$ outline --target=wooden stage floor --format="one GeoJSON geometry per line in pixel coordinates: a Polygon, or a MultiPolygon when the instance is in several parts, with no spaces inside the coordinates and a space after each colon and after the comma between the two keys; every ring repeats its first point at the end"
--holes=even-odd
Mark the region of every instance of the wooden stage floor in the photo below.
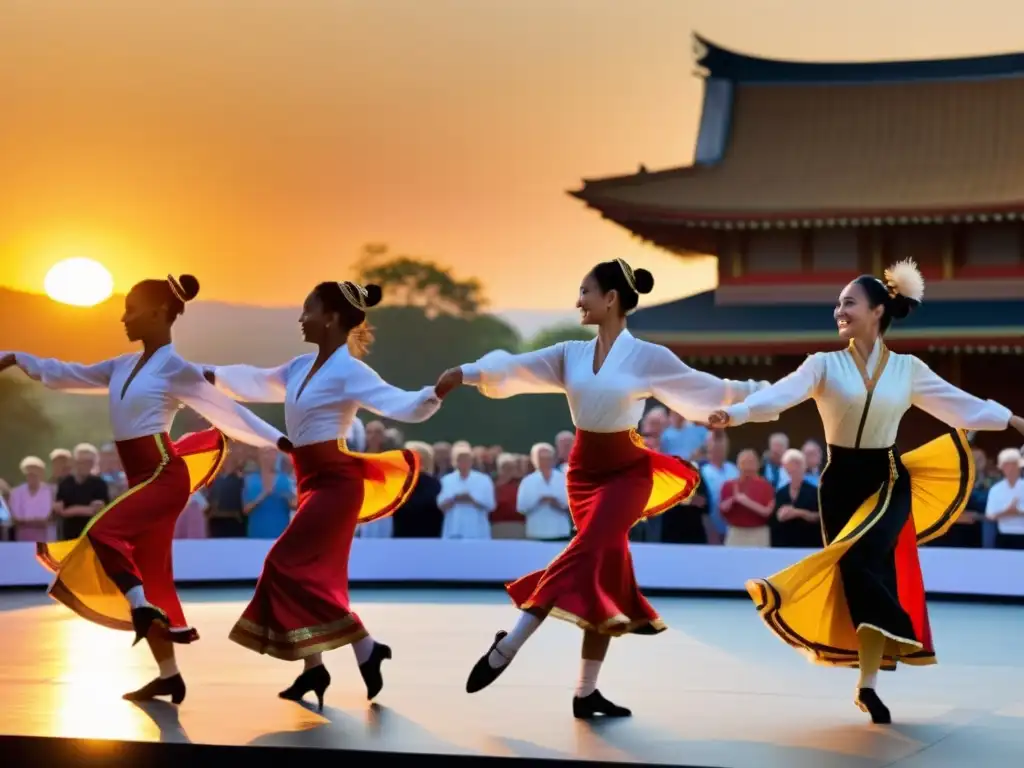
{"type": "MultiPolygon", "coordinates": [[[[154,668],[144,647],[130,649],[130,636],[90,625],[38,593],[0,593],[0,700],[4,701],[1,731],[8,736],[390,752],[389,763],[408,753],[447,755],[445,766],[461,763],[457,756],[625,762],[739,768],[834,768],[1016,765],[1024,758],[1024,609],[1016,606],[932,604],[932,619],[941,662],[937,667],[882,673],[881,691],[898,724],[873,727],[852,703],[856,672],[814,667],[769,634],[746,599],[654,599],[671,629],[657,637],[629,637],[614,641],[599,686],[610,699],[633,708],[634,718],[590,725],[573,720],[569,704],[578,669],[579,630],[551,620],[531,639],[508,672],[490,688],[471,697],[463,692],[466,675],[497,629],[510,625],[516,614],[500,591],[354,591],[355,606],[374,635],[392,645],[396,658],[384,664],[386,686],[374,707],[368,706],[351,650],[342,648],[326,657],[334,680],[324,713],[275,698],[302,667],[259,656],[228,642],[226,635],[250,593],[243,590],[186,590],[187,612],[204,639],[180,652],[180,664],[190,688],[183,706],[136,707],[119,696],[153,677],[154,668]]],[[[118,745],[95,743],[89,749],[108,754],[118,745]]]]}

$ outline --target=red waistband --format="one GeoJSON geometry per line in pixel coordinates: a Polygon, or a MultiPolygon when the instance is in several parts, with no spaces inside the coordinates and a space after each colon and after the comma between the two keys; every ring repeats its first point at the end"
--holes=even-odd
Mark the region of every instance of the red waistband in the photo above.
{"type": "Polygon", "coordinates": [[[296,475],[300,477],[330,468],[350,464],[355,460],[349,453],[344,440],[333,440],[295,447],[291,455],[296,471],[296,475]]]}
{"type": "Polygon", "coordinates": [[[631,429],[618,432],[604,433],[577,430],[569,459],[569,470],[575,469],[595,471],[610,471],[631,463],[644,456],[647,452],[642,440],[635,430],[631,429]]]}
{"type": "Polygon", "coordinates": [[[158,466],[177,455],[172,441],[167,433],[161,433],[128,440],[115,441],[115,445],[124,471],[129,476],[144,472],[151,472],[158,466]]]}

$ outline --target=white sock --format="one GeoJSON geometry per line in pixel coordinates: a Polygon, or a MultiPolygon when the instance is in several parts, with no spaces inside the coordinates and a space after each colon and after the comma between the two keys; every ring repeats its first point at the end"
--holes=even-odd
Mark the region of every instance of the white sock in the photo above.
{"type": "Polygon", "coordinates": [[[138,584],[137,586],[130,588],[125,594],[126,599],[128,600],[131,608],[136,609],[149,605],[142,586],[138,584]]]}
{"type": "Polygon", "coordinates": [[[582,659],[580,675],[575,694],[576,697],[581,698],[588,696],[596,690],[597,681],[600,669],[603,662],[594,660],[582,659]]]}
{"type": "Polygon", "coordinates": [[[164,679],[169,678],[179,674],[179,670],[175,659],[173,656],[164,660],[158,661],[159,671],[159,678],[164,679]]]}
{"type": "Polygon", "coordinates": [[[527,612],[522,612],[516,624],[508,635],[498,643],[496,649],[489,654],[488,663],[494,669],[498,669],[508,664],[525,642],[536,630],[540,625],[542,620],[527,612]]]}
{"type": "Polygon", "coordinates": [[[358,664],[362,666],[370,657],[376,644],[374,639],[369,635],[351,644],[358,664]]]}
{"type": "Polygon", "coordinates": [[[304,671],[319,666],[323,664],[321,653],[317,653],[304,658],[304,671]]]}

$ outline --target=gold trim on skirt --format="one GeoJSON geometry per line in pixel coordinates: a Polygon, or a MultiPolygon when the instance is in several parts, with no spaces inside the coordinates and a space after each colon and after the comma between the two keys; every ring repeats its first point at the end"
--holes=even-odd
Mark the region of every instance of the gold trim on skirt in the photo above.
{"type": "MultiPolygon", "coordinates": [[[[896,478],[895,460],[890,456],[890,477],[880,488],[862,503],[835,539],[822,549],[768,578],[749,580],[745,586],[763,620],[774,634],[815,663],[828,666],[857,667],[859,642],[846,602],[839,566],[840,558],[886,513],[896,478]]],[[[942,436],[902,456],[901,460],[910,477],[912,517],[919,544],[932,540],[947,532],[965,508],[976,475],[965,432],[957,431],[942,436]]],[[[887,638],[883,668],[892,669],[897,662],[918,666],[936,664],[936,655],[914,639],[896,637],[883,631],[887,638]]]]}

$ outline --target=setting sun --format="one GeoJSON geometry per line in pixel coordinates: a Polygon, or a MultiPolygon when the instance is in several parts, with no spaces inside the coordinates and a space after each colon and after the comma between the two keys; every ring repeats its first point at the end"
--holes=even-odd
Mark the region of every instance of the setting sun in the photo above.
{"type": "Polygon", "coordinates": [[[93,306],[102,302],[113,294],[113,279],[109,271],[97,261],[85,258],[72,258],[60,262],[53,266],[45,276],[44,287],[46,294],[55,301],[69,305],[85,307],[93,306]]]}

